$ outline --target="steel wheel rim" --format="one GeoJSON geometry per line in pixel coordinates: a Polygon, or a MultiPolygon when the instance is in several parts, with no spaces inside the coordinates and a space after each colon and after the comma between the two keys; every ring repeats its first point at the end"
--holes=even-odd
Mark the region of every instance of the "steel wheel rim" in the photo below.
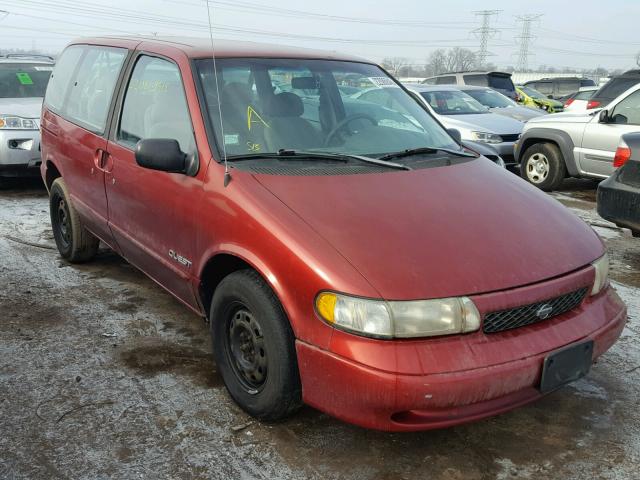
{"type": "Polygon", "coordinates": [[[543,153],[535,153],[529,157],[526,168],[527,178],[533,183],[538,184],[544,182],[549,175],[550,167],[548,158],[543,153]]]}
{"type": "Polygon", "coordinates": [[[64,246],[65,247],[69,247],[71,240],[71,231],[69,221],[69,214],[65,200],[62,198],[60,198],[57,207],[56,211],[57,219],[57,225],[61,240],[64,246]]]}
{"type": "Polygon", "coordinates": [[[232,311],[227,333],[228,347],[227,352],[230,363],[238,379],[249,394],[256,394],[266,384],[268,359],[261,326],[256,318],[246,306],[242,305],[232,311]]]}

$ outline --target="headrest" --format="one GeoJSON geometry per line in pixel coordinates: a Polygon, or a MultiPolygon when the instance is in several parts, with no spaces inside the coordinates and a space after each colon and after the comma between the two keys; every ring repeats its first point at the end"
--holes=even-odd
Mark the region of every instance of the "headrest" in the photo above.
{"type": "Polygon", "coordinates": [[[298,95],[288,92],[285,92],[272,96],[267,103],[267,108],[266,110],[269,116],[276,117],[300,117],[304,112],[304,107],[301,99],[298,95]]]}
{"type": "Polygon", "coordinates": [[[223,87],[221,94],[222,99],[221,100],[223,105],[231,105],[237,108],[246,109],[246,107],[251,101],[251,90],[247,85],[239,82],[231,82],[223,87]]]}

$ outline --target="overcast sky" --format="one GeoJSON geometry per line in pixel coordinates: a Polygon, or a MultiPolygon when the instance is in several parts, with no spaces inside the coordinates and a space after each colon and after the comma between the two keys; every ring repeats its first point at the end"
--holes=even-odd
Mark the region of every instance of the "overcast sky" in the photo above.
{"type": "MultiPolygon", "coordinates": [[[[242,39],[343,51],[379,61],[386,56],[407,57],[413,64],[423,64],[431,51],[440,47],[459,46],[477,50],[480,42],[473,30],[480,26],[480,18],[473,13],[480,8],[502,10],[491,22],[497,33],[489,40],[490,60],[501,67],[516,64],[521,25],[517,21],[516,15],[543,14],[533,25],[530,65],[532,69],[542,64],[560,67],[593,68],[597,66],[628,69],[635,66],[635,54],[640,51],[640,0],[582,0],[578,2],[539,0],[532,2],[497,0],[485,3],[469,0],[430,1],[418,0],[371,1],[359,0],[322,0],[314,3],[289,0],[218,0],[210,2],[215,38],[242,39]]],[[[202,0],[9,0],[1,0],[0,8],[9,14],[0,12],[0,48],[38,48],[52,53],[60,51],[71,38],[84,35],[130,33],[208,36],[206,3],[202,0]]]]}

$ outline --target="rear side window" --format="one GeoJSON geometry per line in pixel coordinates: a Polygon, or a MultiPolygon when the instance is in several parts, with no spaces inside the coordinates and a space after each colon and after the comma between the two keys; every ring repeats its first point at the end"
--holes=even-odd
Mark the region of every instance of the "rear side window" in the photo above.
{"type": "Polygon", "coordinates": [[[489,86],[492,88],[502,90],[511,91],[515,91],[514,85],[511,79],[511,77],[502,75],[489,75],[489,86]]]}
{"type": "Polygon", "coordinates": [[[96,133],[102,133],[105,129],[108,111],[118,78],[127,53],[126,49],[103,47],[87,47],[79,68],[75,76],[62,113],[70,120],[96,133]]]}
{"type": "Polygon", "coordinates": [[[125,95],[117,137],[120,142],[132,148],[139,140],[151,138],[174,139],[178,141],[181,150],[186,153],[193,152],[195,144],[189,112],[179,69],[174,63],[160,58],[145,56],[141,56],[138,60],[132,73],[125,95]]]}
{"type": "Polygon", "coordinates": [[[477,75],[464,75],[463,77],[466,85],[481,86],[488,86],[489,83],[487,75],[481,74],[477,75]]]}
{"type": "Polygon", "coordinates": [[[545,95],[551,95],[554,93],[553,90],[553,83],[551,82],[537,82],[534,88],[541,93],[545,95]]]}
{"type": "Polygon", "coordinates": [[[445,76],[443,77],[438,77],[436,80],[436,84],[441,85],[455,85],[456,83],[456,77],[454,76],[445,76]]]}
{"type": "Polygon", "coordinates": [[[557,84],[557,95],[562,96],[567,95],[575,92],[580,89],[580,84],[579,80],[560,80],[557,84]]]}
{"type": "Polygon", "coordinates": [[[76,70],[84,50],[83,46],[71,46],[64,50],[58,60],[53,72],[46,92],[45,103],[49,108],[58,113],[61,113],[66,93],[71,83],[71,79],[76,70]]]}
{"type": "Polygon", "coordinates": [[[581,87],[585,87],[596,86],[595,81],[591,79],[581,79],[580,81],[580,85],[581,87]]]}

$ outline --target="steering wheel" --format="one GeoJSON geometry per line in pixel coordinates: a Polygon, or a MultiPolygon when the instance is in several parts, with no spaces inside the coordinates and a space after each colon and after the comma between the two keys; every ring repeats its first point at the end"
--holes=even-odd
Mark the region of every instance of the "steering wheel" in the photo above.
{"type": "Polygon", "coordinates": [[[355,120],[362,119],[368,120],[373,126],[377,126],[378,124],[377,120],[373,117],[367,114],[363,113],[357,113],[348,116],[336,124],[336,126],[328,133],[324,143],[324,147],[329,146],[335,135],[346,127],[350,123],[355,120]]]}

